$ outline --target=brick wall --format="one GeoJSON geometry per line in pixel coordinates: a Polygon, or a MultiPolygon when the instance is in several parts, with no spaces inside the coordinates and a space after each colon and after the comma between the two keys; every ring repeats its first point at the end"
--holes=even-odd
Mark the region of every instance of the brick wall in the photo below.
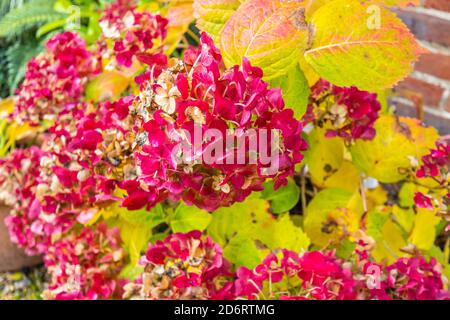
{"type": "Polygon", "coordinates": [[[396,11],[399,16],[416,36],[423,47],[431,52],[423,55],[418,62],[412,75],[402,82],[395,88],[391,103],[397,107],[397,113],[401,115],[416,116],[423,119],[426,123],[437,127],[442,134],[450,134],[450,0],[421,0],[421,6],[404,9],[396,11]]]}

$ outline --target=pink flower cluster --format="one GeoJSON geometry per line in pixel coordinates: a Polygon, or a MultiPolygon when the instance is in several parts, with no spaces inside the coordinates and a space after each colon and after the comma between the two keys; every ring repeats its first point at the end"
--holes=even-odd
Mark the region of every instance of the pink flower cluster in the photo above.
{"type": "Polygon", "coordinates": [[[103,36],[106,47],[105,54],[115,56],[117,63],[128,68],[132,66],[134,57],[140,59],[146,56],[157,41],[162,41],[166,36],[166,28],[169,21],[157,14],[156,15],[145,12],[138,12],[133,1],[124,1],[120,0],[111,4],[105,11],[100,21],[100,25],[103,31],[103,36]],[[114,43],[112,48],[112,52],[108,52],[108,40],[111,39],[114,43]]]}
{"type": "Polygon", "coordinates": [[[391,265],[385,266],[370,261],[367,251],[358,251],[348,260],[339,259],[334,252],[308,251],[301,254],[284,249],[269,254],[262,263],[251,269],[240,266],[234,274],[230,272],[229,263],[223,258],[221,248],[208,237],[201,239],[201,231],[194,231],[185,234],[177,233],[169,236],[164,240],[149,246],[146,256],[141,258],[146,270],[134,283],[127,284],[124,289],[126,298],[149,299],[237,299],[328,300],[380,299],[384,300],[397,299],[415,300],[450,299],[450,292],[445,289],[441,272],[442,267],[432,257],[428,263],[423,257],[400,258],[391,265]]]}
{"type": "Polygon", "coordinates": [[[367,260],[367,254],[365,259],[357,258],[358,254],[352,259],[347,261],[338,258],[331,252],[310,251],[300,255],[291,251],[283,250],[281,260],[274,254],[270,254],[263,262],[252,270],[242,267],[237,270],[234,284],[235,296],[239,298],[258,299],[315,299],[320,300],[341,299],[372,299],[389,300],[393,299],[412,300],[433,300],[450,299],[450,292],[444,288],[442,276],[442,268],[433,257],[428,263],[424,257],[419,256],[408,258],[400,258],[391,265],[385,266],[367,260]]]}
{"type": "Polygon", "coordinates": [[[385,281],[389,297],[393,299],[416,300],[425,300],[450,299],[450,293],[444,289],[441,273],[443,268],[438,265],[435,258],[431,257],[428,263],[424,257],[414,257],[412,258],[400,258],[394,263],[386,268],[387,279],[385,281]]]}
{"type": "Polygon", "coordinates": [[[47,119],[53,120],[59,111],[65,104],[79,101],[84,93],[84,88],[89,77],[96,73],[96,61],[91,53],[87,50],[85,42],[80,38],[78,34],[70,32],[66,32],[56,35],[47,42],[46,49],[42,54],[34,58],[28,63],[25,75],[25,80],[17,92],[18,98],[13,116],[16,121],[29,123],[35,125],[39,124],[43,120],[47,119]]]}
{"type": "MultiPolygon", "coordinates": [[[[450,204],[450,151],[450,146],[445,142],[436,142],[436,149],[431,150],[429,154],[422,157],[422,164],[416,172],[416,178],[421,179],[430,178],[437,182],[441,186],[443,190],[447,192],[443,199],[443,211],[448,211],[450,204]]],[[[434,208],[432,196],[425,195],[420,192],[416,192],[414,198],[415,204],[420,208],[430,209],[434,208]]]]}
{"type": "Polygon", "coordinates": [[[231,283],[226,284],[228,278],[231,274],[229,270],[229,263],[223,258],[221,248],[208,237],[203,240],[201,231],[194,231],[187,233],[174,233],[162,241],[158,241],[153,245],[151,244],[141,262],[144,266],[145,270],[141,277],[134,283],[130,283],[125,286],[125,298],[152,299],[211,299],[224,298],[224,293],[231,283]]]}
{"type": "Polygon", "coordinates": [[[307,252],[302,255],[286,250],[282,250],[282,256],[280,260],[274,253],[269,254],[260,265],[251,270],[241,266],[236,273],[237,278],[234,283],[235,295],[237,297],[251,299],[280,299],[289,300],[298,299],[302,300],[311,299],[323,300],[340,299],[338,300],[355,298],[355,293],[353,289],[355,285],[355,281],[351,270],[343,267],[341,263],[333,254],[316,251],[307,252]]]}
{"type": "MultiPolygon", "coordinates": [[[[143,123],[143,131],[137,135],[143,149],[136,155],[140,172],[138,180],[145,190],[137,192],[132,185],[128,188],[129,196],[125,205],[130,208],[137,208],[169,197],[175,200],[183,199],[187,203],[212,211],[221,206],[228,206],[237,201],[242,201],[253,191],[262,191],[262,183],[268,178],[274,178],[276,188],[288,182],[286,178],[294,173],[294,166],[304,158],[301,153],[308,146],[301,137],[302,127],[301,122],[295,119],[293,110],[285,108],[280,89],[269,89],[267,84],[263,81],[261,68],[252,67],[246,59],[241,69],[237,66],[225,70],[220,53],[208,36],[204,33],[201,38],[201,45],[199,49],[192,48],[186,51],[183,61],[179,61],[168,67],[160,67],[166,62],[155,55],[151,59],[161,64],[153,64],[141,78],[141,92],[134,104],[134,111],[143,123]],[[268,169],[273,163],[267,164],[259,160],[253,164],[248,161],[239,162],[234,160],[243,155],[248,159],[252,150],[245,146],[236,143],[228,144],[229,137],[233,142],[250,130],[278,132],[280,136],[280,146],[271,156],[275,159],[277,170],[268,174],[268,169]],[[214,147],[224,151],[215,155],[215,161],[205,162],[205,154],[209,154],[214,147]],[[195,140],[196,132],[199,129],[203,138],[195,140]],[[208,136],[210,131],[219,132],[219,136],[208,136]],[[181,145],[186,145],[192,149],[175,149],[181,145]]],[[[270,154],[271,142],[270,137],[264,147],[256,150],[257,154],[270,154]]]]}
{"type": "Polygon", "coordinates": [[[52,240],[52,236],[56,237],[66,231],[71,227],[72,223],[71,219],[63,215],[57,216],[48,214],[44,211],[36,194],[41,177],[41,163],[43,158],[48,154],[35,146],[28,149],[16,149],[6,158],[0,161],[0,178],[1,200],[11,207],[10,215],[6,217],[5,223],[9,230],[11,239],[15,243],[22,247],[28,255],[35,255],[45,253],[52,240]]]}
{"type": "Polygon", "coordinates": [[[309,118],[315,119],[318,125],[321,126],[325,123],[329,123],[331,127],[327,132],[327,136],[331,137],[338,136],[348,140],[360,139],[369,140],[374,138],[376,131],[373,126],[378,117],[381,106],[377,99],[377,95],[365,91],[361,91],[354,87],[347,88],[334,86],[325,80],[320,80],[313,86],[310,98],[311,103],[309,107],[309,118]]]}
{"type": "Polygon", "coordinates": [[[1,196],[13,209],[6,221],[13,241],[25,249],[28,254],[32,255],[45,253],[53,242],[60,238],[77,223],[85,224],[91,220],[101,208],[122,200],[113,194],[117,185],[126,179],[136,179],[136,172],[132,149],[135,137],[132,133],[133,119],[129,114],[129,107],[134,97],[125,97],[116,102],[101,103],[96,109],[86,103],[74,104],[66,104],[59,113],[54,124],[43,138],[43,146],[22,150],[17,148],[4,160],[0,162],[0,182],[3,192],[1,196]]]}
{"type": "MultiPolygon", "coordinates": [[[[34,146],[28,149],[15,149],[7,158],[0,161],[0,199],[12,208],[10,214],[4,221],[9,230],[12,241],[22,247],[28,255],[44,255],[45,263],[52,278],[46,297],[60,299],[105,299],[111,297],[116,288],[117,275],[123,263],[123,254],[117,230],[108,230],[105,224],[96,225],[95,231],[81,226],[77,221],[84,223],[81,219],[87,215],[89,221],[91,217],[88,213],[95,212],[96,207],[83,198],[83,186],[75,193],[66,193],[62,190],[53,197],[49,188],[59,189],[65,184],[64,190],[69,188],[68,183],[75,181],[77,175],[48,165],[57,155],[34,146]]],[[[59,154],[63,159],[66,154],[59,154]]]]}
{"type": "Polygon", "coordinates": [[[48,288],[44,293],[45,299],[70,300],[82,300],[105,299],[112,298],[117,295],[117,291],[120,287],[117,282],[117,277],[123,265],[125,255],[121,246],[118,229],[108,229],[105,224],[97,224],[95,229],[83,228],[78,231],[73,231],[68,235],[50,247],[44,257],[44,263],[51,275],[51,279],[48,288]]]}

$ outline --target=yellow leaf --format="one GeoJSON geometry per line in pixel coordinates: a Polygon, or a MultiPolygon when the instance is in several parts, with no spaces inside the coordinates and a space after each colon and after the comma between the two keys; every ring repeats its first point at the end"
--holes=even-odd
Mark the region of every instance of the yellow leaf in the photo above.
{"type": "Polygon", "coordinates": [[[413,209],[411,208],[407,209],[403,209],[398,206],[394,206],[392,209],[392,213],[395,218],[395,219],[400,225],[407,233],[410,233],[414,225],[414,221],[416,217],[416,216],[413,209]]]}
{"type": "Polygon", "coordinates": [[[347,190],[351,192],[355,192],[358,190],[360,183],[360,173],[354,165],[350,161],[344,160],[338,171],[325,180],[324,185],[325,188],[339,188],[347,190]]]}
{"type": "Polygon", "coordinates": [[[378,186],[378,187],[374,189],[370,189],[366,190],[365,195],[366,195],[367,205],[369,211],[372,209],[376,208],[377,206],[384,205],[388,199],[388,195],[386,191],[380,186],[378,186]]]}
{"type": "Polygon", "coordinates": [[[96,102],[108,100],[108,99],[113,100],[120,98],[121,94],[127,89],[130,84],[130,79],[124,75],[117,71],[105,71],[97,76],[87,85],[86,92],[86,99],[96,102]]]}
{"type": "Polygon", "coordinates": [[[405,240],[402,235],[401,229],[392,221],[388,219],[381,229],[381,237],[376,239],[376,245],[373,251],[372,250],[372,255],[376,261],[380,262],[384,262],[388,264],[392,263],[399,257],[407,255],[399,249],[404,248],[407,244],[405,240]]]}
{"type": "Polygon", "coordinates": [[[353,233],[357,231],[363,211],[361,199],[358,193],[354,193],[341,189],[325,189],[317,194],[309,204],[306,211],[306,216],[304,220],[304,230],[314,245],[325,246],[334,243],[339,242],[347,237],[351,237],[353,233]]]}
{"type": "Polygon", "coordinates": [[[415,217],[414,228],[408,240],[415,245],[418,249],[427,251],[431,248],[434,242],[436,235],[436,225],[440,222],[441,218],[436,216],[435,212],[424,209],[419,208],[417,213],[415,217]]]}
{"type": "Polygon", "coordinates": [[[416,147],[408,129],[399,124],[393,116],[382,116],[377,121],[374,126],[377,132],[377,134],[373,140],[369,141],[359,140],[350,148],[353,162],[358,168],[369,176],[374,178],[384,183],[395,183],[405,178],[408,170],[411,169],[411,162],[410,157],[415,157],[417,154],[416,147]]]}
{"type": "Polygon", "coordinates": [[[299,61],[300,66],[307,80],[310,87],[314,86],[320,79],[320,77],[310,64],[306,62],[305,58],[302,56],[299,61]]]}
{"type": "Polygon", "coordinates": [[[338,138],[329,138],[325,137],[325,130],[318,127],[315,127],[311,132],[308,137],[309,148],[305,157],[305,162],[307,165],[313,181],[318,187],[324,187],[327,179],[337,172],[341,166],[344,160],[344,144],[342,139],[338,138]]]}
{"type": "Polygon", "coordinates": [[[413,118],[404,117],[400,117],[399,120],[401,124],[406,124],[410,132],[411,137],[414,141],[414,145],[416,148],[416,157],[419,161],[422,156],[429,153],[429,149],[435,148],[435,143],[439,138],[439,134],[434,127],[425,127],[420,120],[413,118]]]}
{"type": "Polygon", "coordinates": [[[220,43],[219,37],[225,24],[232,15],[238,8],[240,5],[240,0],[194,0],[193,6],[194,12],[194,16],[197,20],[196,24],[199,29],[208,33],[212,38],[216,44],[220,43]]]}
{"type": "Polygon", "coordinates": [[[190,23],[194,20],[194,16],[193,1],[189,0],[175,0],[170,2],[169,6],[166,11],[167,11],[164,16],[169,20],[167,31],[167,35],[164,41],[164,45],[167,47],[166,52],[169,56],[173,52],[184,35],[188,30],[190,23]]]}
{"type": "Polygon", "coordinates": [[[0,101],[0,117],[3,118],[7,117],[7,116],[13,112],[14,108],[14,99],[11,97],[1,100],[0,101]]]}
{"type": "Polygon", "coordinates": [[[311,22],[313,32],[312,39],[312,46],[305,53],[306,61],[311,64],[317,73],[332,83],[339,86],[357,86],[360,90],[375,91],[391,87],[399,81],[405,78],[413,69],[413,64],[418,58],[421,52],[420,48],[414,37],[402,21],[384,7],[374,6],[369,2],[361,2],[357,0],[335,0],[320,7],[313,15],[311,22]]]}
{"type": "Polygon", "coordinates": [[[226,23],[221,34],[220,41],[223,57],[227,66],[241,64],[242,58],[247,57],[251,63],[263,69],[266,81],[286,74],[299,60],[306,48],[308,40],[308,30],[304,14],[304,4],[294,1],[272,0],[249,0],[242,4],[226,23]]]}

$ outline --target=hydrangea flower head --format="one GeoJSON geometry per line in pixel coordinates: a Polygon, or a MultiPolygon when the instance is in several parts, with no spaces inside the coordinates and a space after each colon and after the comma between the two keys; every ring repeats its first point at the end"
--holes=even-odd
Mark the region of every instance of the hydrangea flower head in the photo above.
{"type": "Polygon", "coordinates": [[[229,271],[229,263],[222,257],[222,249],[208,237],[202,239],[201,231],[194,231],[187,233],[174,233],[163,240],[150,245],[142,260],[145,270],[138,282],[125,285],[125,297],[149,299],[214,299],[221,295],[221,289],[227,276],[232,275],[229,271]]]}
{"type": "Polygon", "coordinates": [[[106,9],[100,22],[106,47],[108,47],[108,42],[113,41],[112,48],[103,53],[109,56],[114,56],[118,64],[127,68],[132,66],[134,57],[140,59],[146,56],[156,43],[160,44],[166,36],[166,28],[169,21],[157,14],[153,14],[146,12],[139,12],[136,8],[134,1],[124,1],[120,0],[113,3],[106,9]]]}
{"type": "Polygon", "coordinates": [[[169,197],[174,200],[182,199],[187,203],[212,211],[221,206],[228,206],[237,201],[242,201],[253,191],[261,191],[264,180],[274,178],[276,188],[287,183],[287,177],[293,174],[295,165],[302,160],[302,151],[306,149],[306,143],[301,137],[302,123],[295,119],[293,110],[285,108],[280,89],[270,89],[262,79],[262,70],[252,66],[244,59],[242,67],[236,66],[226,70],[220,53],[207,35],[202,34],[200,49],[192,48],[186,51],[184,58],[165,67],[158,64],[151,65],[148,72],[140,77],[141,91],[134,104],[134,113],[141,119],[143,130],[137,135],[142,149],[136,154],[140,172],[138,180],[147,188],[146,193],[133,194],[132,188],[128,189],[130,199],[152,204],[157,199],[169,197]],[[256,147],[251,147],[250,134],[257,139],[256,147]],[[269,155],[271,161],[263,161],[263,155],[269,155]]]}
{"type": "Polygon", "coordinates": [[[87,49],[85,42],[80,38],[78,34],[71,32],[65,32],[56,35],[47,42],[45,51],[40,55],[34,58],[28,63],[25,75],[25,79],[23,83],[17,91],[17,101],[13,115],[15,120],[21,122],[28,122],[33,125],[37,125],[43,120],[54,120],[57,115],[66,103],[71,103],[81,101],[85,86],[90,77],[97,72],[96,61],[93,56],[87,49]]]}
{"type": "Polygon", "coordinates": [[[95,230],[88,228],[83,228],[78,231],[74,231],[62,239],[51,246],[44,257],[44,262],[51,275],[51,280],[47,290],[43,294],[46,299],[69,300],[84,300],[105,299],[112,298],[119,288],[117,284],[117,277],[123,265],[125,256],[120,242],[119,229],[108,229],[106,224],[97,224],[95,230]]]}
{"type": "Polygon", "coordinates": [[[376,133],[373,126],[381,109],[381,105],[377,100],[377,95],[365,91],[361,91],[355,87],[348,88],[335,86],[324,80],[319,80],[313,87],[310,99],[311,103],[309,107],[307,115],[310,120],[315,119],[320,122],[319,125],[323,125],[324,123],[328,123],[329,128],[326,135],[330,137],[338,136],[348,140],[353,140],[358,139],[369,140],[373,139],[376,133]]]}

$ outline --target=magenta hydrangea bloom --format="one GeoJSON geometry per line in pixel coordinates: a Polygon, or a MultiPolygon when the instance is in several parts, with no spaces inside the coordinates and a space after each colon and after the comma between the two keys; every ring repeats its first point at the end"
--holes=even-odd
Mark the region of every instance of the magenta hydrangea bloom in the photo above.
{"type": "Polygon", "coordinates": [[[252,191],[261,191],[263,182],[270,177],[274,179],[276,188],[287,183],[287,177],[293,174],[295,165],[301,161],[307,145],[301,136],[302,123],[295,119],[293,110],[285,108],[280,89],[270,89],[262,79],[262,70],[252,66],[244,59],[242,69],[237,66],[225,70],[220,53],[206,34],[202,34],[200,49],[187,49],[184,59],[164,68],[154,63],[140,79],[141,91],[134,104],[134,112],[141,119],[143,130],[137,135],[142,149],[137,154],[140,185],[145,185],[147,190],[134,191],[136,185],[124,186],[130,195],[125,204],[130,209],[145,204],[152,206],[155,202],[168,197],[174,200],[182,199],[187,203],[212,211],[221,206],[228,206],[237,201],[243,201],[252,191]],[[246,137],[251,131],[258,140],[257,146],[252,148],[246,137]],[[264,162],[261,155],[271,155],[270,162],[264,162]]]}
{"type": "MultiPolygon", "coordinates": [[[[448,212],[450,204],[450,184],[449,180],[450,170],[450,146],[447,142],[437,142],[436,143],[436,149],[430,150],[430,153],[422,157],[422,165],[416,170],[416,177],[419,179],[429,178],[434,180],[439,184],[445,195],[436,197],[437,199],[436,203],[439,203],[440,210],[444,212],[448,212]]],[[[434,207],[433,203],[435,198],[432,194],[426,195],[420,192],[416,192],[413,200],[418,208],[433,209],[434,207]]]]}
{"type": "Polygon", "coordinates": [[[34,147],[24,150],[17,149],[0,164],[1,174],[0,183],[4,185],[2,197],[11,203],[13,209],[6,220],[13,241],[19,244],[30,255],[45,253],[49,246],[77,223],[85,224],[92,220],[101,208],[122,200],[114,194],[118,184],[126,180],[132,181],[137,177],[132,148],[134,137],[132,133],[133,119],[129,114],[129,107],[134,97],[124,97],[118,101],[101,103],[96,109],[86,103],[66,104],[60,111],[54,124],[43,138],[42,148],[34,147]]]}
{"type": "Polygon", "coordinates": [[[134,56],[138,59],[145,59],[145,57],[153,47],[156,42],[160,42],[166,37],[168,20],[157,14],[153,14],[146,12],[137,12],[134,1],[124,1],[120,0],[113,3],[106,8],[100,21],[100,25],[102,29],[104,39],[100,42],[104,41],[103,46],[103,54],[105,57],[114,56],[118,64],[127,68],[132,66],[134,56]],[[110,39],[114,42],[113,48],[109,49],[106,43],[110,39]]]}
{"type": "Polygon", "coordinates": [[[132,180],[136,178],[136,172],[132,150],[134,135],[132,134],[133,120],[129,113],[129,106],[134,98],[125,97],[115,102],[109,102],[101,103],[95,110],[86,104],[69,105],[61,112],[54,126],[49,129],[52,138],[50,143],[43,145],[52,155],[45,163],[47,169],[52,172],[52,177],[46,181],[41,181],[41,188],[46,191],[41,203],[54,214],[72,214],[77,221],[83,224],[88,222],[95,214],[98,209],[121,199],[113,194],[118,184],[126,180],[132,180]]]}
{"type": "Polygon", "coordinates": [[[118,275],[124,263],[124,253],[120,242],[119,229],[108,229],[106,224],[99,224],[95,226],[95,230],[88,228],[84,228],[78,231],[74,231],[69,234],[49,247],[44,257],[44,262],[51,276],[51,278],[48,288],[43,295],[45,299],[70,300],[83,300],[106,299],[116,297],[120,287],[117,282],[118,275]]]}
{"type": "Polygon", "coordinates": [[[41,178],[45,173],[41,171],[41,163],[48,154],[38,147],[34,146],[27,149],[15,149],[7,158],[0,160],[0,176],[1,200],[11,208],[10,214],[5,219],[5,223],[10,233],[11,241],[19,245],[29,255],[37,255],[46,252],[53,238],[57,237],[69,229],[73,223],[69,217],[63,215],[57,216],[46,213],[36,195],[41,178]]]}
{"type": "MultiPolygon", "coordinates": [[[[374,138],[376,131],[373,126],[375,122],[378,118],[381,106],[377,99],[377,95],[352,87],[348,88],[335,86],[324,80],[320,80],[312,87],[311,98],[311,102],[307,114],[308,120],[318,119],[322,122],[327,122],[331,128],[327,130],[327,136],[331,137],[338,136],[348,140],[353,140],[357,139],[370,140],[374,138]]],[[[318,123],[320,126],[324,123],[318,123]]]]}
{"type": "Polygon", "coordinates": [[[21,122],[28,122],[33,125],[38,125],[42,120],[47,119],[54,120],[59,111],[65,104],[80,101],[84,92],[85,85],[90,77],[97,72],[97,68],[96,61],[91,53],[87,50],[85,42],[80,38],[78,34],[70,32],[65,32],[56,35],[47,42],[45,51],[40,55],[34,58],[28,63],[25,75],[25,79],[23,83],[17,91],[17,101],[13,115],[15,120],[21,122]]]}
{"type": "Polygon", "coordinates": [[[443,277],[441,273],[442,266],[438,265],[434,257],[428,262],[422,257],[400,258],[394,263],[387,267],[369,260],[367,252],[358,252],[348,260],[343,260],[337,257],[331,252],[310,251],[303,254],[282,250],[281,258],[273,253],[269,254],[263,262],[251,270],[241,266],[236,272],[236,279],[231,289],[235,298],[261,299],[301,300],[368,299],[389,300],[393,299],[416,300],[427,300],[450,299],[449,291],[444,288],[443,277]]]}
{"type": "Polygon", "coordinates": [[[302,255],[288,250],[282,250],[282,254],[281,258],[273,253],[269,254],[262,263],[251,270],[241,266],[236,272],[237,278],[234,284],[234,293],[236,297],[251,299],[316,299],[320,300],[343,299],[352,299],[355,295],[353,290],[355,283],[351,270],[343,267],[340,262],[334,255],[315,251],[307,252],[302,255]]]}
{"type": "Polygon", "coordinates": [[[214,299],[227,297],[224,287],[228,289],[227,279],[231,274],[229,270],[230,264],[222,257],[222,250],[219,245],[214,243],[210,237],[202,238],[201,231],[194,231],[187,233],[176,233],[169,236],[162,241],[158,241],[154,244],[150,244],[146,253],[141,262],[146,270],[135,283],[130,283],[125,286],[125,298],[154,299],[214,299]]]}
{"type": "Polygon", "coordinates": [[[435,258],[433,256],[428,263],[424,257],[414,257],[410,258],[400,258],[394,263],[386,267],[386,271],[387,275],[386,284],[392,299],[413,300],[435,300],[450,299],[450,293],[444,287],[441,273],[442,267],[438,265],[435,258]]]}

